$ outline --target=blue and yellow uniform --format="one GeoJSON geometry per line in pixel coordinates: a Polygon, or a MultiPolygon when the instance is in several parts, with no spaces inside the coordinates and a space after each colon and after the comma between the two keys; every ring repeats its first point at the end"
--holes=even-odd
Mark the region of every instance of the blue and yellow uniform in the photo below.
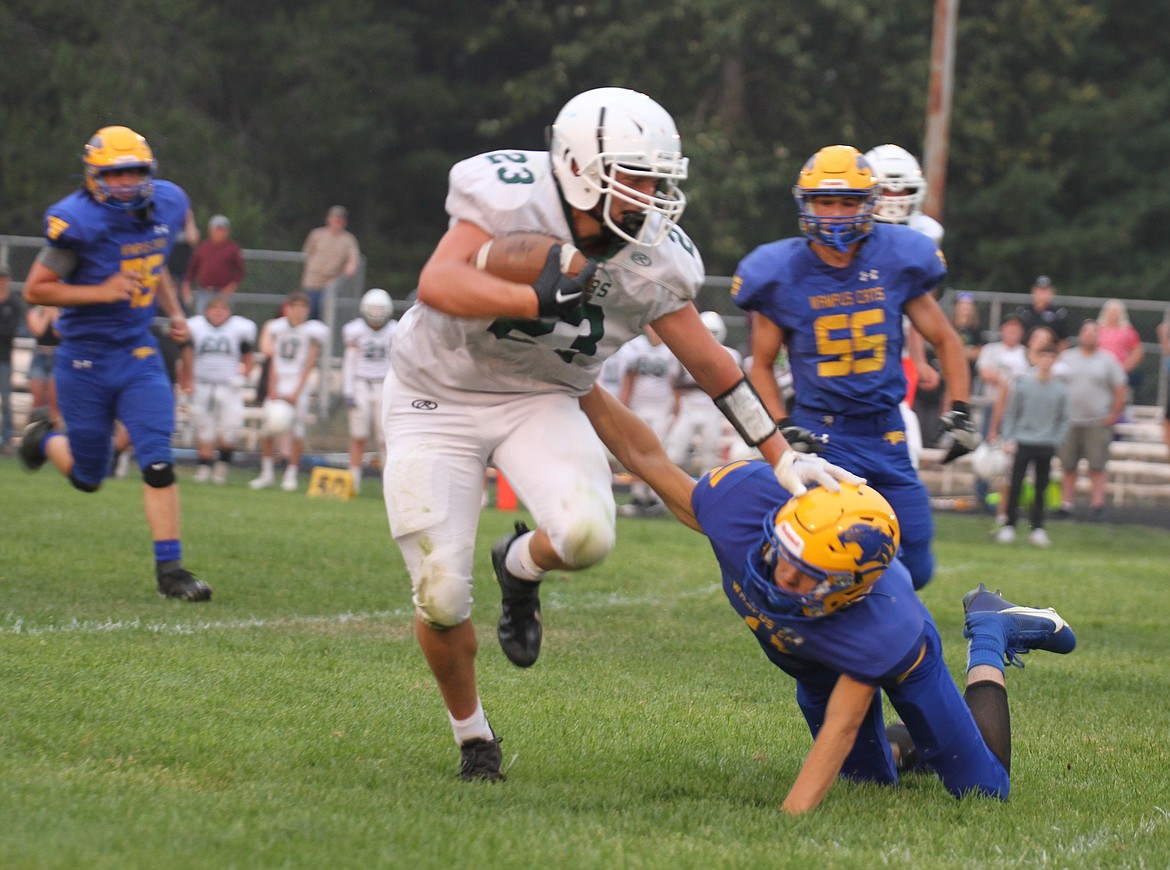
{"type": "Polygon", "coordinates": [[[877,225],[860,245],[851,263],[841,269],[828,265],[813,252],[803,236],[760,245],[738,264],[731,291],[738,307],[764,315],[782,330],[793,378],[796,404],[791,414],[792,423],[829,437],[823,458],[864,477],[891,503],[902,527],[902,557],[918,589],[934,574],[930,546],[933,529],[928,493],[912,465],[899,406],[907,391],[901,359],[904,342],[903,306],[937,287],[947,274],[942,254],[928,237],[905,226],[877,225]]]}
{"type": "Polygon", "coordinates": [[[128,428],[140,467],[172,462],[171,438],[174,428],[174,394],[156,342],[150,331],[156,314],[156,291],[168,255],[183,224],[190,203],[185,192],[175,184],[156,179],[151,205],[138,211],[119,211],[97,202],[87,191],[76,191],[46,210],[44,232],[50,247],[69,251],[76,265],[62,280],[75,286],[98,285],[120,270],[138,275],[139,287],[129,301],[63,308],[58,327],[62,339],[55,360],[55,375],[61,408],[69,432],[74,461],[73,479],[94,486],[107,474],[114,419],[120,419],[128,428]]]}
{"type": "MultiPolygon", "coordinates": [[[[840,674],[884,690],[909,731],[924,763],[937,772],[949,791],[958,796],[972,791],[1005,799],[1009,790],[1008,771],[986,744],[943,659],[939,634],[932,618],[915,593],[907,569],[895,558],[866,595],[850,606],[816,619],[803,615],[800,605],[764,579],[773,576],[761,557],[762,519],[791,496],[777,483],[773,470],[763,462],[739,462],[714,470],[699,480],[692,497],[692,508],[717,557],[727,598],[749,627],[769,659],[797,681],[797,699],[814,739],[823,723],[830,694],[840,674]]],[[[842,769],[843,777],[894,784],[898,779],[886,736],[879,692],[842,769]]]]}

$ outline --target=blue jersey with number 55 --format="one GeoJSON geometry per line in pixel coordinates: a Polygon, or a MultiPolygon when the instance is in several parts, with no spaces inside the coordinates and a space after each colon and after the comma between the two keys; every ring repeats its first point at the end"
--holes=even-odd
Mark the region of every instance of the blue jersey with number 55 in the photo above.
{"type": "Polygon", "coordinates": [[[117,345],[153,342],[147,338],[155,314],[158,283],[176,236],[182,230],[189,205],[187,194],[173,183],[156,179],[152,208],[144,212],[124,212],[98,203],[84,191],[77,191],[49,207],[45,214],[44,232],[50,246],[71,251],[77,263],[69,274],[60,276],[65,283],[82,286],[97,285],[120,271],[134,273],[138,279],[138,288],[129,300],[115,303],[63,307],[58,327],[64,341],[89,341],[117,345]]]}
{"type": "Polygon", "coordinates": [[[798,406],[819,413],[854,417],[889,411],[905,397],[906,383],[901,363],[904,340],[902,307],[917,297],[932,291],[947,275],[944,256],[930,238],[906,226],[877,224],[850,264],[840,269],[822,262],[803,237],[786,239],[759,246],[740,262],[733,280],[731,294],[740,308],[761,313],[782,329],[790,363],[798,406]]]}

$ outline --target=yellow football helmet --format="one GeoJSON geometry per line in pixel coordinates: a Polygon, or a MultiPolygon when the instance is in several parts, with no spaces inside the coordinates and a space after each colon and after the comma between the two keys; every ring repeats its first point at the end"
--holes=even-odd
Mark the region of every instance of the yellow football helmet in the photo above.
{"type": "Polygon", "coordinates": [[[805,616],[815,617],[824,616],[851,604],[866,594],[894,559],[900,540],[900,527],[892,508],[883,496],[867,485],[856,486],[842,483],[840,493],[817,486],[801,496],[791,499],[769,514],[765,522],[764,554],[766,563],[774,569],[777,558],[782,558],[819,582],[809,593],[796,594],[778,590],[800,602],[805,616]]]}
{"type": "Polygon", "coordinates": [[[878,193],[877,183],[870,166],[863,155],[854,147],[845,145],[826,146],[809,158],[800,172],[793,190],[799,213],[799,223],[802,234],[811,240],[843,251],[849,245],[863,238],[871,232],[873,227],[873,212],[878,193]],[[826,216],[815,214],[810,206],[810,201],[817,196],[853,196],[861,198],[862,205],[855,214],[826,216]]]}
{"type": "Polygon", "coordinates": [[[132,211],[142,208],[149,203],[154,191],[153,179],[156,163],[151,149],[144,137],[125,126],[110,126],[98,130],[87,143],[82,156],[86,188],[96,201],[120,210],[132,211]],[[111,171],[135,168],[145,169],[146,173],[130,200],[118,197],[103,178],[103,174],[111,171]]]}

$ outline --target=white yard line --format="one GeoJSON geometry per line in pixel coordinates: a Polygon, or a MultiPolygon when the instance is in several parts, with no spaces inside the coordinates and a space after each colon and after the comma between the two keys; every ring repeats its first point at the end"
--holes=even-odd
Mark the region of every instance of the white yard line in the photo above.
{"type": "MultiPolygon", "coordinates": [[[[71,620],[58,623],[36,624],[19,615],[8,613],[0,624],[0,635],[39,636],[57,634],[97,634],[117,632],[141,632],[171,635],[181,635],[212,631],[310,626],[330,626],[354,623],[409,620],[414,612],[405,608],[384,611],[315,615],[296,615],[280,617],[231,620],[199,620],[151,621],[138,618],[123,620],[71,620]]],[[[665,594],[629,596],[616,592],[582,592],[570,590],[552,590],[543,597],[543,607],[548,610],[562,611],[658,607],[673,601],[712,595],[720,589],[717,585],[665,594]]]]}

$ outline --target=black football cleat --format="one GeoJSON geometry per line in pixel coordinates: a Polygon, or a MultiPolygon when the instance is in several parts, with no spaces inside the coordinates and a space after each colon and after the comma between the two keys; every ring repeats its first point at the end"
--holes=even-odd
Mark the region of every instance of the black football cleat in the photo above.
{"type": "Polygon", "coordinates": [[[41,447],[41,443],[46,435],[55,430],[47,410],[39,408],[30,412],[18,449],[19,457],[26,468],[31,471],[36,471],[44,465],[47,458],[41,447]]]}
{"type": "Polygon", "coordinates": [[[482,781],[495,782],[506,781],[506,776],[501,772],[502,756],[499,737],[488,741],[477,737],[460,745],[461,757],[460,778],[465,781],[482,781]]]}
{"type": "Polygon", "coordinates": [[[502,593],[501,615],[498,624],[497,635],[502,650],[511,662],[520,667],[531,667],[539,657],[542,639],[542,624],[539,591],[540,581],[527,581],[516,577],[506,570],[506,556],[511,543],[530,530],[524,522],[516,522],[514,534],[499,539],[493,547],[491,555],[494,571],[502,593]]]}
{"type": "Polygon", "coordinates": [[[184,601],[193,602],[209,601],[212,596],[212,589],[208,584],[197,578],[179,564],[173,564],[164,569],[160,566],[157,570],[158,593],[163,597],[176,598],[184,601]]]}

